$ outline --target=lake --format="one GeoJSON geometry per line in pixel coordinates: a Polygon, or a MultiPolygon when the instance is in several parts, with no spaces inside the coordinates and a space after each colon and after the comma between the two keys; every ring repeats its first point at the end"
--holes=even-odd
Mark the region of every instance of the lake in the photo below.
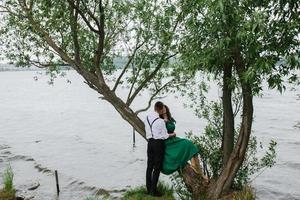
{"type": "MultiPolygon", "coordinates": [[[[22,190],[28,196],[35,196],[34,199],[45,200],[81,200],[96,193],[102,194],[109,193],[118,198],[127,188],[143,185],[145,181],[146,153],[146,143],[143,138],[137,135],[135,148],[133,148],[132,129],[118,114],[111,105],[100,99],[98,94],[84,84],[82,78],[73,71],[68,71],[66,78],[58,78],[53,86],[46,83],[50,78],[35,71],[10,71],[0,73],[0,172],[10,163],[15,174],[16,188],[22,190]],[[58,169],[61,191],[58,198],[56,194],[54,171],[58,169]],[[26,189],[39,181],[40,187],[33,191],[26,191],[26,189]],[[35,81],[35,75],[39,80],[35,81]]],[[[300,105],[299,94],[300,88],[292,89],[290,85],[282,95],[274,90],[265,90],[263,98],[255,97],[255,116],[253,128],[258,140],[266,144],[272,139],[278,140],[278,151],[277,162],[273,168],[265,170],[253,183],[258,199],[300,199],[300,105]]],[[[170,95],[162,100],[168,105],[177,121],[177,134],[184,138],[184,133],[191,130],[198,135],[202,131],[206,123],[194,115],[192,110],[184,108],[183,104],[187,99],[170,95]]],[[[140,108],[146,105],[148,96],[144,95],[139,97],[133,107],[140,108]]],[[[214,98],[222,93],[214,84],[209,95],[214,98]]],[[[169,181],[167,176],[162,176],[162,180],[169,181]]],[[[120,94],[125,91],[120,89],[120,94]]]]}

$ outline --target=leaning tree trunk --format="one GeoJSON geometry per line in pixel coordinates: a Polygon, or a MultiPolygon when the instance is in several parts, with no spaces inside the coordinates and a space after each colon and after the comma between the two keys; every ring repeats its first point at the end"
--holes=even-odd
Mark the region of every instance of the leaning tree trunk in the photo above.
{"type": "Polygon", "coordinates": [[[240,56],[236,61],[237,67],[237,72],[239,76],[240,82],[242,86],[243,105],[243,109],[242,120],[239,135],[234,149],[227,163],[223,169],[220,175],[215,184],[211,185],[209,191],[209,195],[208,193],[210,199],[217,199],[223,194],[230,190],[234,179],[244,160],[249,140],[251,132],[253,117],[253,97],[251,85],[245,81],[244,82],[243,75],[244,71],[245,73],[245,69],[241,62],[240,56]]]}
{"type": "Polygon", "coordinates": [[[146,139],[146,135],[143,121],[139,118],[135,112],[122,100],[117,96],[116,97],[115,93],[109,90],[104,94],[103,93],[104,98],[112,105],[113,105],[116,110],[118,111],[122,118],[128,122],[140,135],[146,139]]]}

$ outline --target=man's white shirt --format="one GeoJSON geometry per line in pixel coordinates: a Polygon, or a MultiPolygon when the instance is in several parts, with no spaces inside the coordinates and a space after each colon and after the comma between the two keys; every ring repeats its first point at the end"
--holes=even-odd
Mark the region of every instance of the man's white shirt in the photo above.
{"type": "Polygon", "coordinates": [[[166,139],[170,136],[169,135],[167,131],[165,121],[159,117],[159,115],[155,112],[148,114],[145,120],[144,121],[146,133],[146,138],[149,139],[151,138],[156,139],[166,139]],[[152,126],[152,131],[151,128],[151,124],[152,126]]]}

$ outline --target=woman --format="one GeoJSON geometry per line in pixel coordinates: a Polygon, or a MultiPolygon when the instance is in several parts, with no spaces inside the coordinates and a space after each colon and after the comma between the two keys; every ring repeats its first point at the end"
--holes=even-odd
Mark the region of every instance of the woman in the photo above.
{"type": "MultiPolygon", "coordinates": [[[[200,171],[200,165],[198,157],[199,149],[189,140],[177,137],[170,137],[169,139],[165,140],[165,153],[162,172],[163,173],[167,175],[171,174],[176,171],[185,167],[189,160],[191,160],[191,166],[198,174],[200,171]]],[[[172,117],[169,109],[166,105],[164,114],[160,115],[160,117],[164,119],[166,123],[166,127],[168,131],[169,134],[174,133],[175,129],[175,125],[176,121],[172,117]]]]}

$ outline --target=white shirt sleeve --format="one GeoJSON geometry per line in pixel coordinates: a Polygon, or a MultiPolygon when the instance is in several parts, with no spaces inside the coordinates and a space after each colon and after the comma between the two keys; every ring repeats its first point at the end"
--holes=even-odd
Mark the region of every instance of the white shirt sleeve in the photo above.
{"type": "Polygon", "coordinates": [[[161,128],[161,138],[164,139],[168,139],[169,135],[166,128],[166,124],[165,124],[164,120],[159,120],[159,121],[161,128]]]}

